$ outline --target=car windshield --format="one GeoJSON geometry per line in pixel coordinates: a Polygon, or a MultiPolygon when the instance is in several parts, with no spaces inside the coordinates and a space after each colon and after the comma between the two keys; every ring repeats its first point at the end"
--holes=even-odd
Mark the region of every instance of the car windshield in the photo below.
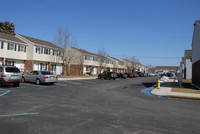
{"type": "Polygon", "coordinates": [[[41,71],[41,74],[44,75],[51,75],[53,74],[47,71],[41,71]]]}
{"type": "Polygon", "coordinates": [[[6,67],[6,72],[19,73],[20,73],[20,70],[18,68],[10,67],[6,67]]]}

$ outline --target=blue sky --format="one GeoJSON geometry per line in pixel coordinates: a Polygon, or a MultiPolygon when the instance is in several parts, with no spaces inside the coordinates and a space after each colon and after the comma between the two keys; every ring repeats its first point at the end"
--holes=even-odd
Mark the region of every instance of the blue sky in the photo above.
{"type": "Polygon", "coordinates": [[[97,53],[98,49],[102,48],[106,49],[109,55],[118,58],[124,58],[128,56],[134,56],[139,59],[142,64],[162,65],[166,66],[179,65],[185,49],[191,49],[191,45],[193,32],[193,25],[195,21],[200,19],[200,0],[1,0],[1,8],[0,21],[10,21],[15,24],[16,32],[17,33],[52,42],[55,35],[57,27],[60,25],[71,30],[73,38],[77,40],[79,48],[92,52],[97,53]]]}

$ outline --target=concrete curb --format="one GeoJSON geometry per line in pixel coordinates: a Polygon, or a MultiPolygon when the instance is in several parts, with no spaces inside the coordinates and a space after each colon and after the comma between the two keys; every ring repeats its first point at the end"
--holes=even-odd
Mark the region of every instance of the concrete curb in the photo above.
{"type": "Polygon", "coordinates": [[[170,97],[182,98],[187,99],[200,99],[200,94],[193,93],[189,93],[175,92],[171,92],[170,97]]]}
{"type": "Polygon", "coordinates": [[[58,81],[62,81],[73,80],[84,80],[97,79],[97,77],[96,77],[82,78],[79,77],[75,78],[58,78],[58,81]]]}

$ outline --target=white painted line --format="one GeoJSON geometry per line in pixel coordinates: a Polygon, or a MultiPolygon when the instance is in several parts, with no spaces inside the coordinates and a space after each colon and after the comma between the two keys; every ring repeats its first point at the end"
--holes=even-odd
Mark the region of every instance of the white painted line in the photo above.
{"type": "Polygon", "coordinates": [[[35,83],[31,84],[27,83],[21,83],[22,85],[26,85],[35,87],[39,87],[46,88],[46,86],[39,85],[35,85],[35,83]]]}
{"type": "Polygon", "coordinates": [[[4,115],[0,115],[0,117],[6,117],[19,116],[32,115],[36,115],[40,113],[23,113],[21,114],[10,114],[4,115]]]}
{"type": "Polygon", "coordinates": [[[74,84],[78,84],[81,85],[81,83],[68,81],[65,81],[65,82],[74,84]]]}
{"type": "Polygon", "coordinates": [[[67,84],[62,84],[58,83],[55,85],[63,86],[67,86],[67,84]]]}
{"type": "Polygon", "coordinates": [[[93,83],[93,84],[98,82],[85,81],[82,82],[87,83],[93,83]]]}

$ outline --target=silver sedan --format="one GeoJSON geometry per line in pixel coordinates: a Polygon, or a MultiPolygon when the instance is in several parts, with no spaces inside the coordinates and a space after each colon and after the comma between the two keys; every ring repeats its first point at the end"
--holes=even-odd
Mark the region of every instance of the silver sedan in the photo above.
{"type": "Polygon", "coordinates": [[[34,82],[38,85],[41,85],[39,84],[44,83],[53,84],[58,82],[58,77],[47,71],[31,71],[30,73],[26,73],[26,74],[22,76],[22,82],[34,82]]]}

